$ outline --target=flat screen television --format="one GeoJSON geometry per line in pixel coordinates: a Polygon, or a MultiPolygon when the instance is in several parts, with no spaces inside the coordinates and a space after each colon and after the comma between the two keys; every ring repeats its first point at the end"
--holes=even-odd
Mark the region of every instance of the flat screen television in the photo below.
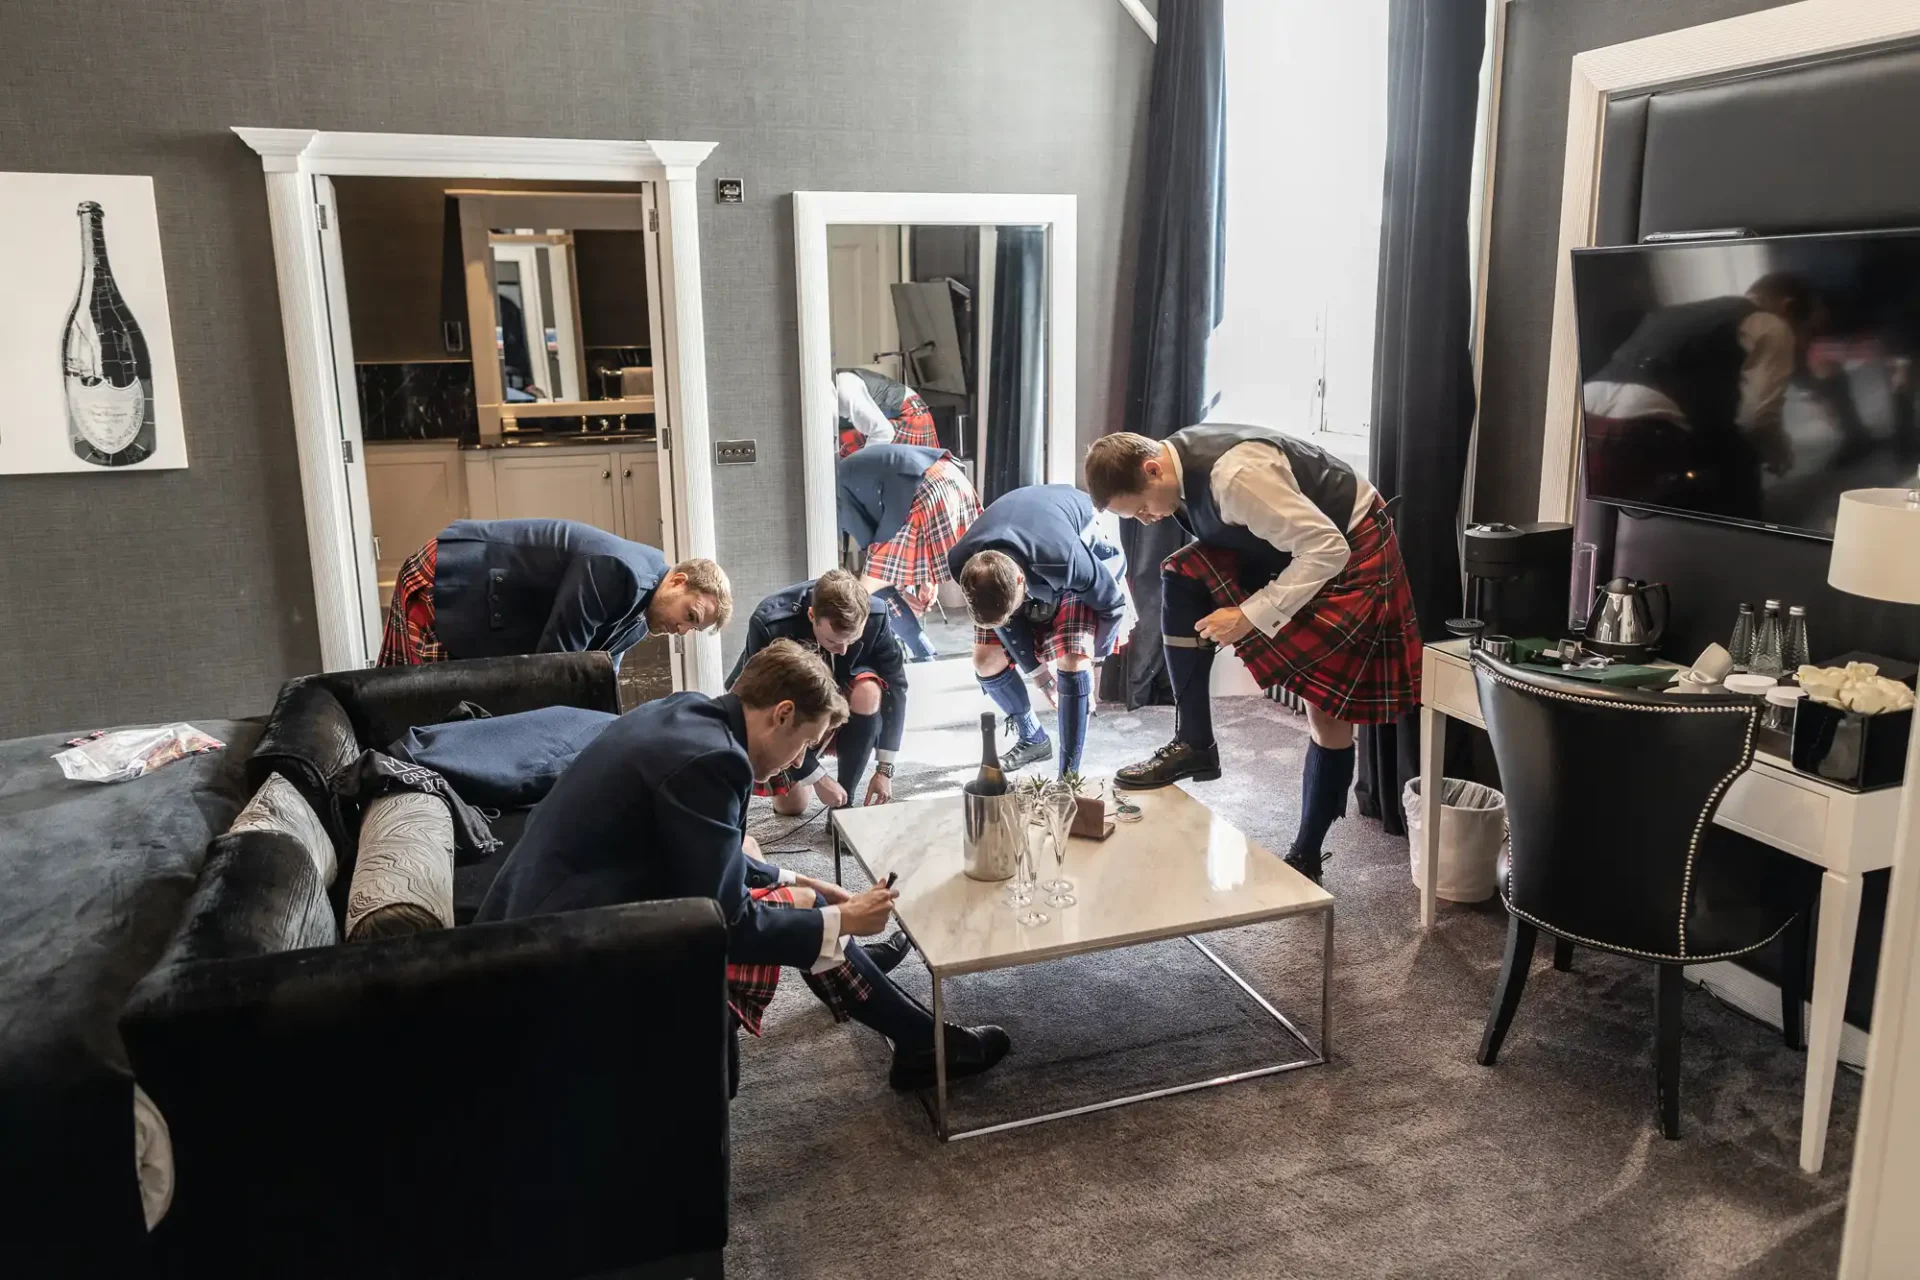
{"type": "Polygon", "coordinates": [[[1572,263],[1580,358],[1586,492],[1594,501],[1830,538],[1841,491],[1906,484],[1920,464],[1920,230],[1717,240],[1575,250],[1572,263]]]}

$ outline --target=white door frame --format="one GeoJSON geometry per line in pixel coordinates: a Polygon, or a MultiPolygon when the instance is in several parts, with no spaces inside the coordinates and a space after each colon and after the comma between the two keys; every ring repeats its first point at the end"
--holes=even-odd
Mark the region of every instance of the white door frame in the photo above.
{"type": "MultiPolygon", "coordinates": [[[[695,175],[716,144],[709,142],[601,140],[339,132],[235,126],[233,131],[262,157],[279,289],[323,667],[331,670],[365,666],[371,657],[358,592],[363,576],[374,575],[370,545],[356,547],[346,457],[349,442],[358,455],[357,422],[344,423],[335,375],[315,178],[340,176],[426,177],[655,183],[667,198],[657,201],[661,244],[659,315],[664,351],[655,353],[656,380],[669,388],[660,425],[673,433],[672,476],[677,545],[668,549],[675,558],[714,557],[716,548],[695,175]]],[[[718,693],[723,677],[718,636],[694,632],[685,648],[687,687],[718,693]]],[[[472,344],[492,335],[469,335],[472,344]]]]}
{"type": "Polygon", "coordinates": [[[1804,0],[1798,3],[1576,54],[1572,67],[1547,399],[1543,427],[1538,520],[1571,522],[1577,519],[1580,423],[1579,362],[1571,271],[1571,250],[1594,244],[1605,111],[1610,99],[1692,81],[1780,67],[1920,36],[1920,5],[1913,0],[1804,0]]]}
{"type": "Polygon", "coordinates": [[[795,239],[802,416],[801,450],[805,498],[807,573],[818,574],[838,565],[835,467],[838,410],[832,381],[831,318],[828,286],[827,226],[835,224],[960,225],[1044,225],[1048,231],[1048,336],[1049,404],[1045,474],[1049,483],[1075,482],[1077,336],[1076,331],[1077,199],[1074,195],[795,191],[794,196],[795,239]]]}

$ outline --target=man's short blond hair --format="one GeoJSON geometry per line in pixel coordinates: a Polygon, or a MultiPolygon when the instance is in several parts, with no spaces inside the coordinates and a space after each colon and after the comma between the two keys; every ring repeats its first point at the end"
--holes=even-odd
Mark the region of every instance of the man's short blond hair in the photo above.
{"type": "Polygon", "coordinates": [[[687,588],[714,601],[716,607],[712,629],[717,630],[726,627],[733,613],[733,602],[729,577],[714,560],[703,558],[691,558],[674,566],[669,572],[684,574],[687,588]]]}
{"type": "Polygon", "coordinates": [[[837,687],[831,670],[817,652],[795,641],[778,638],[754,655],[730,690],[749,708],[764,710],[791,701],[802,723],[825,716],[829,731],[847,722],[849,706],[837,687]]]}
{"type": "Polygon", "coordinates": [[[1129,432],[1117,432],[1097,438],[1089,447],[1083,464],[1089,494],[1095,506],[1103,511],[1115,497],[1138,494],[1146,490],[1148,478],[1144,470],[1145,463],[1160,457],[1162,443],[1142,435],[1129,432]]]}

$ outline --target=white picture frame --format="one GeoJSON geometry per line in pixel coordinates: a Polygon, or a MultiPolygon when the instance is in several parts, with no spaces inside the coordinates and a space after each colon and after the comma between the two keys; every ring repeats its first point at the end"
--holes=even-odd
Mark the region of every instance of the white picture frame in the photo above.
{"type": "Polygon", "coordinates": [[[59,473],[116,474],[186,468],[188,460],[152,178],[143,176],[0,172],[0,243],[9,247],[7,305],[0,308],[0,385],[7,389],[7,413],[0,417],[0,474],[59,473]],[[112,284],[144,343],[146,373],[124,386],[68,375],[70,362],[78,368],[99,345],[91,336],[69,339],[90,254],[91,229],[83,207],[97,204],[112,284]],[[95,386],[108,398],[114,433],[74,444],[73,416],[88,414],[86,393],[95,386]]]}

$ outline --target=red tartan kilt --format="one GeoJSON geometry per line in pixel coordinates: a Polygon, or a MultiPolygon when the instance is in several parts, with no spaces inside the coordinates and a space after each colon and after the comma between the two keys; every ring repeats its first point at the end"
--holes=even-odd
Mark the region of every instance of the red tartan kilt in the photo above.
{"type": "Polygon", "coordinates": [[[978,496],[962,469],[949,457],[942,457],[925,473],[903,527],[890,540],[869,546],[863,572],[868,577],[901,589],[923,588],[930,601],[931,589],[951,578],[947,557],[982,511],[978,496]]]}
{"type": "Polygon", "coordinates": [[[895,431],[894,443],[935,448],[940,447],[935,422],[930,410],[923,400],[915,394],[908,394],[903,404],[900,416],[892,421],[895,431]]]}
{"type": "MultiPolygon", "coordinates": [[[[1052,620],[1044,624],[1032,624],[1035,654],[1042,663],[1056,662],[1070,655],[1096,657],[1097,616],[1091,606],[1075,593],[1064,592],[1052,620]]],[[[975,626],[974,642],[979,645],[1004,646],[994,630],[975,626]]]]}
{"type": "MultiPolygon", "coordinates": [[[[1282,687],[1331,717],[1353,724],[1387,724],[1420,706],[1422,649],[1413,600],[1393,529],[1377,500],[1371,512],[1348,536],[1352,555],[1342,573],[1328,583],[1271,639],[1256,632],[1231,646],[1262,689],[1282,687]]],[[[1163,569],[1205,582],[1215,603],[1223,607],[1242,603],[1250,593],[1238,580],[1238,556],[1233,550],[1193,543],[1164,560],[1163,569]]]]}
{"type": "Polygon", "coordinates": [[[397,577],[387,617],[377,666],[410,666],[446,660],[445,650],[437,640],[433,588],[437,565],[437,539],[432,539],[404,561],[397,577]]]}

